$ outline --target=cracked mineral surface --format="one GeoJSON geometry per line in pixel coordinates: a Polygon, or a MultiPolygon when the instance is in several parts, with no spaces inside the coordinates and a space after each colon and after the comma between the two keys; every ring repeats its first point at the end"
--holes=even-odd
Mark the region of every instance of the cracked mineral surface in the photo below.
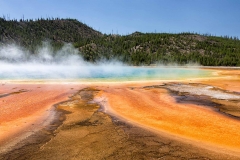
{"type": "Polygon", "coordinates": [[[54,131],[52,132],[46,129],[45,132],[41,131],[34,136],[31,141],[23,141],[21,147],[16,147],[10,152],[1,155],[2,159],[228,159],[226,158],[237,159],[237,156],[221,153],[198,147],[190,143],[166,136],[141,127],[132,123],[124,121],[116,117],[105,114],[97,103],[93,103],[93,97],[101,91],[95,88],[86,88],[79,91],[78,93],[71,97],[70,101],[58,105],[58,109],[65,112],[63,119],[65,119],[64,123],[54,131]],[[43,144],[37,146],[37,137],[41,136],[47,140],[41,143],[43,144]]]}
{"type": "Polygon", "coordinates": [[[117,84],[108,84],[104,83],[83,85],[79,84],[64,85],[56,84],[7,84],[1,86],[0,101],[1,106],[0,119],[0,126],[1,130],[0,135],[0,145],[0,160],[11,159],[105,159],[232,159],[240,159],[240,145],[239,140],[240,136],[239,127],[240,123],[239,119],[240,115],[239,103],[240,83],[239,70],[229,71],[225,70],[218,73],[227,76],[220,79],[210,79],[163,82],[149,82],[117,84]]]}

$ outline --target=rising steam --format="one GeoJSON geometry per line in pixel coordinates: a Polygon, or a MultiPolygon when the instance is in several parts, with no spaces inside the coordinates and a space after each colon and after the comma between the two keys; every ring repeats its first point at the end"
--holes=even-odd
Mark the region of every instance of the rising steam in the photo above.
{"type": "Polygon", "coordinates": [[[91,79],[89,78],[98,79],[103,79],[108,78],[116,80],[117,79],[137,80],[142,79],[142,80],[151,78],[160,79],[178,78],[184,76],[190,73],[191,77],[195,77],[199,75],[200,70],[188,71],[183,71],[176,68],[155,68],[137,67],[133,67],[127,66],[122,63],[114,61],[109,62],[103,62],[95,64],[90,63],[83,60],[79,53],[79,51],[70,44],[66,44],[58,51],[54,52],[50,44],[45,41],[42,46],[38,48],[35,54],[31,54],[28,50],[16,45],[10,45],[0,46],[0,80],[3,79],[91,79]]]}
{"type": "Polygon", "coordinates": [[[84,61],[80,55],[78,50],[74,48],[71,44],[66,44],[58,51],[54,52],[50,44],[45,41],[42,46],[37,48],[36,54],[32,54],[27,50],[19,46],[15,45],[8,45],[0,47],[0,79],[65,79],[88,78],[103,78],[107,75],[108,76],[118,76],[124,72],[124,65],[119,62],[113,62],[93,64],[84,61]]]}

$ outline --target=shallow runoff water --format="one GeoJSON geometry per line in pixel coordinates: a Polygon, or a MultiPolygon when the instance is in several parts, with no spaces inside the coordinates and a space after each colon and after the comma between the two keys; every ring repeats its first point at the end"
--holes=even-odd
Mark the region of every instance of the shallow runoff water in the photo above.
{"type": "Polygon", "coordinates": [[[212,71],[195,68],[163,67],[145,67],[123,66],[68,66],[64,65],[52,66],[41,65],[32,67],[30,64],[29,66],[23,65],[25,66],[17,65],[19,66],[0,68],[0,80],[73,80],[89,82],[104,81],[137,81],[160,80],[177,80],[199,78],[203,78],[208,77],[213,75],[212,71]]]}

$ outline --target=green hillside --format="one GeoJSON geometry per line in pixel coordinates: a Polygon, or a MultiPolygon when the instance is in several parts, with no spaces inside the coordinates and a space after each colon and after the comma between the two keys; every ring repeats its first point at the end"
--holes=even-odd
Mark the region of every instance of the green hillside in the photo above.
{"type": "Polygon", "coordinates": [[[205,36],[196,34],[186,33],[177,34],[155,33],[147,33],[145,34],[137,32],[130,35],[124,36],[105,35],[97,39],[94,39],[89,42],[84,43],[80,42],[75,43],[75,46],[79,48],[83,55],[86,60],[91,61],[96,61],[103,57],[106,59],[111,59],[113,58],[122,60],[124,62],[135,65],[148,65],[152,64],[161,63],[167,64],[172,63],[184,64],[191,63],[196,63],[207,66],[240,66],[240,41],[236,38],[205,36]]]}
{"type": "Polygon", "coordinates": [[[14,43],[20,45],[33,51],[36,47],[36,46],[40,45],[42,41],[46,41],[47,40],[51,42],[54,47],[59,48],[65,43],[69,43],[76,42],[87,39],[93,39],[102,36],[101,33],[74,19],[61,19],[57,18],[47,19],[42,19],[44,18],[33,20],[19,20],[21,21],[13,20],[6,20],[0,17],[0,43],[4,44],[9,43],[14,43]]]}
{"type": "Polygon", "coordinates": [[[219,37],[207,35],[201,35],[193,33],[181,33],[177,34],[161,33],[144,33],[136,32],[132,34],[123,36],[117,35],[109,35],[103,34],[74,19],[52,19],[24,20],[17,21],[15,20],[6,20],[0,17],[0,44],[15,43],[25,47],[34,53],[35,47],[45,40],[49,40],[54,47],[54,48],[59,49],[65,43],[72,43],[78,49],[85,60],[92,62],[96,62],[102,60],[119,60],[131,65],[169,64],[174,63],[180,64],[197,63],[206,66],[240,66],[240,40],[235,37],[219,37]]]}

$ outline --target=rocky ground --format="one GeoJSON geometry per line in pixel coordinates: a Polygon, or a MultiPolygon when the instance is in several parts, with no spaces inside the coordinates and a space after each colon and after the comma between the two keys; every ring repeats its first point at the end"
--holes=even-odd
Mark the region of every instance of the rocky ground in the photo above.
{"type": "Polygon", "coordinates": [[[62,103],[57,106],[58,110],[58,119],[52,122],[49,127],[42,130],[23,141],[13,148],[12,151],[0,155],[0,160],[11,159],[238,159],[239,157],[225,153],[220,153],[199,147],[189,142],[180,141],[173,137],[171,138],[162,134],[157,133],[135,124],[124,120],[113,115],[105,113],[103,108],[97,103],[93,101],[95,96],[101,92],[98,88],[86,88],[81,90],[71,97],[69,101],[62,103]]]}

